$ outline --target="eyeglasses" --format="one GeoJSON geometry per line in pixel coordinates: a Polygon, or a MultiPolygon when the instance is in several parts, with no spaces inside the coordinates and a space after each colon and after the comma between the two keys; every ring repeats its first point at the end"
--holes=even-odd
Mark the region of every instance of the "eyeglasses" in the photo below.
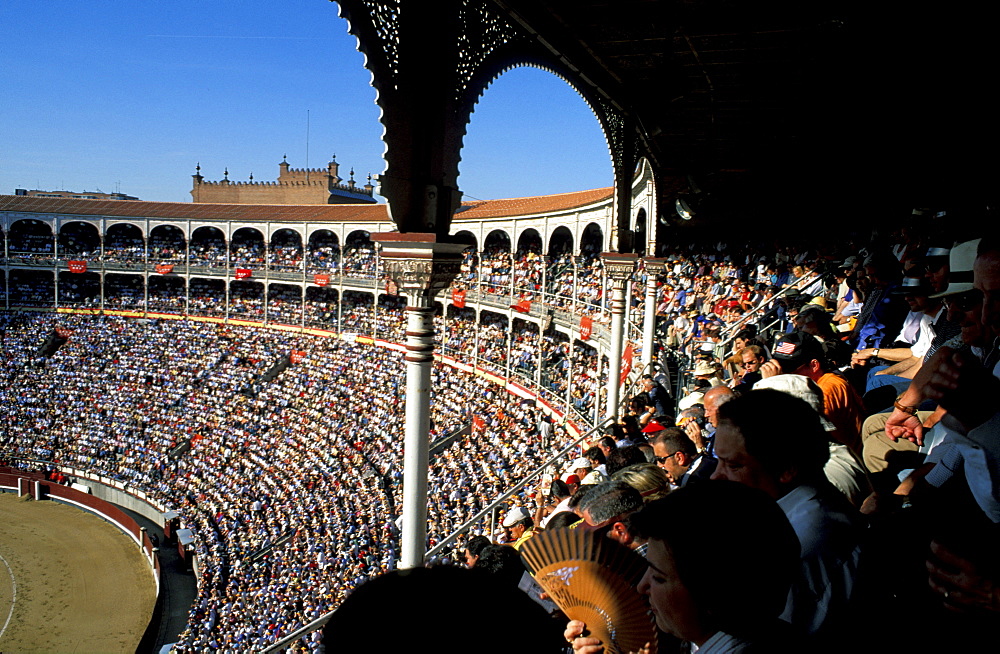
{"type": "Polygon", "coordinates": [[[964,312],[981,307],[983,300],[982,294],[976,290],[972,290],[946,297],[944,300],[948,307],[953,310],[964,312]]]}
{"type": "Polygon", "coordinates": [[[665,463],[668,460],[674,458],[679,451],[675,451],[675,452],[669,455],[661,457],[659,456],[654,456],[654,460],[659,464],[665,463]]]}

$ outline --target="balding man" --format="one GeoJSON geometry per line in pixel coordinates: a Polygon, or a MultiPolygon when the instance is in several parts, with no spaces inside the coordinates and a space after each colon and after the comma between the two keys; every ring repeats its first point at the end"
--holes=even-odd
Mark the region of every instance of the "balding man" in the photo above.
{"type": "Polygon", "coordinates": [[[731,389],[725,386],[717,386],[706,392],[703,399],[706,424],[703,430],[700,425],[696,428],[685,424],[685,430],[700,452],[714,457],[714,436],[718,421],[718,410],[720,406],[736,397],[736,393],[731,389]]]}
{"type": "Polygon", "coordinates": [[[706,392],[704,398],[705,418],[714,430],[717,426],[718,422],[718,407],[736,397],[735,392],[730,388],[723,386],[718,386],[706,392]]]}

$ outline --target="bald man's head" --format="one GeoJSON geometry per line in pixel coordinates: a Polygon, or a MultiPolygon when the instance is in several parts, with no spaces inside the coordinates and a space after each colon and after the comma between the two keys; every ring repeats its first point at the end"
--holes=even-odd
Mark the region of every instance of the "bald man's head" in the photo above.
{"type": "Polygon", "coordinates": [[[717,427],[717,414],[719,406],[735,398],[735,394],[732,389],[721,385],[713,388],[705,393],[703,400],[706,418],[712,425],[717,427]]]}

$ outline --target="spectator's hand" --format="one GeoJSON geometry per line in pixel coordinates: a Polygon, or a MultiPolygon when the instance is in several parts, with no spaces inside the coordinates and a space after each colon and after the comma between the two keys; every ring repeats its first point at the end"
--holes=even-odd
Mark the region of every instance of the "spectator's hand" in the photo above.
{"type": "Polygon", "coordinates": [[[772,359],[762,364],[759,370],[761,374],[762,378],[768,378],[782,374],[781,366],[777,360],[772,359]]]}
{"type": "Polygon", "coordinates": [[[885,434],[894,442],[901,438],[908,440],[919,446],[923,445],[924,428],[920,420],[917,416],[907,413],[898,409],[894,409],[885,425],[885,434]]]}
{"type": "Polygon", "coordinates": [[[879,504],[879,498],[876,492],[872,492],[863,502],[859,510],[863,515],[873,515],[879,512],[880,507],[879,504]]]}
{"type": "Polygon", "coordinates": [[[704,448],[705,444],[705,440],[702,434],[702,429],[696,420],[692,419],[688,423],[684,425],[684,430],[688,437],[695,445],[700,450],[704,448]]]}
{"type": "MultiPolygon", "coordinates": [[[[586,625],[582,621],[572,620],[567,624],[567,628],[564,632],[564,637],[573,647],[574,654],[600,654],[604,652],[604,647],[599,639],[590,637],[584,637],[583,635],[586,630],[586,625]]],[[[646,643],[638,652],[629,652],[629,654],[651,654],[653,650],[650,643],[646,643]]]]}
{"type": "Polygon", "coordinates": [[[603,645],[599,639],[590,637],[585,637],[586,625],[581,621],[573,620],[568,623],[564,633],[564,637],[569,644],[573,647],[574,654],[600,654],[604,652],[603,645]]]}
{"type": "Polygon", "coordinates": [[[937,401],[967,429],[973,429],[989,419],[996,411],[995,401],[1000,391],[1000,382],[976,359],[970,354],[959,351],[941,359],[925,381],[923,388],[924,395],[929,399],[937,401]]]}
{"type": "Polygon", "coordinates": [[[856,352],[852,353],[851,360],[851,365],[853,368],[862,367],[867,364],[869,360],[873,355],[874,351],[870,348],[865,348],[856,352]]]}
{"type": "Polygon", "coordinates": [[[929,576],[928,581],[931,588],[943,596],[944,606],[952,611],[980,613],[1000,613],[1000,586],[993,579],[986,575],[979,564],[956,553],[937,541],[933,541],[930,546],[931,554],[926,563],[929,576]]]}

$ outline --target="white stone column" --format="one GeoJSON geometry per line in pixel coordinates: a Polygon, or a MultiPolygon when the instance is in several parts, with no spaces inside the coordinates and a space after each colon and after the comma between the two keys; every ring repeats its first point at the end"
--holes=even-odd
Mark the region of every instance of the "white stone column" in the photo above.
{"type": "Polygon", "coordinates": [[[426,546],[428,489],[430,398],[431,369],[434,345],[433,301],[436,294],[447,287],[459,272],[463,245],[437,242],[433,234],[416,234],[385,233],[372,235],[372,239],[382,244],[382,257],[387,275],[395,281],[408,300],[406,311],[406,393],[404,439],[404,464],[401,555],[399,569],[422,567],[426,546]]]}
{"type": "Polygon", "coordinates": [[[406,293],[408,304],[406,310],[406,391],[404,437],[404,466],[403,523],[400,568],[412,568],[422,566],[426,539],[428,473],[429,459],[430,385],[433,356],[433,312],[427,292],[410,288],[406,293]]]}
{"type": "Polygon", "coordinates": [[[635,268],[637,255],[611,252],[601,254],[610,290],[611,341],[609,345],[609,364],[607,388],[607,401],[605,417],[613,418],[618,415],[621,378],[624,324],[626,307],[625,294],[625,287],[635,268]]]}
{"type": "Polygon", "coordinates": [[[661,258],[644,258],[644,268],[646,275],[646,287],[643,326],[643,336],[641,361],[644,368],[648,368],[649,364],[653,361],[656,321],[656,309],[657,287],[660,276],[664,273],[666,266],[666,260],[661,258]]]}

